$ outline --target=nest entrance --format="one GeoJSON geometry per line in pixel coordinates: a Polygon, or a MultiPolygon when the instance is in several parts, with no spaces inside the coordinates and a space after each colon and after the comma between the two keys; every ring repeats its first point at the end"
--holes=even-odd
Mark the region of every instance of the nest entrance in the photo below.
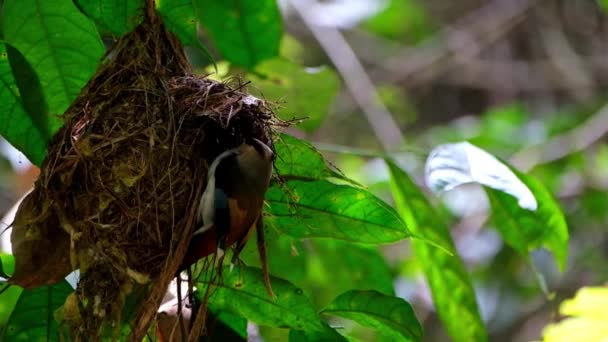
{"type": "Polygon", "coordinates": [[[120,39],[107,55],[106,60],[65,114],[65,125],[53,138],[34,189],[25,200],[18,213],[11,237],[16,258],[16,272],[11,281],[27,288],[57,282],[75,268],[81,269],[81,281],[76,292],[78,312],[64,312],[64,317],[72,317],[73,337],[88,340],[98,335],[103,322],[119,318],[126,295],[136,285],[153,280],[148,299],[139,310],[132,337],[144,333],[185,252],[195,220],[195,213],[204,185],[208,165],[220,153],[254,137],[272,146],[271,128],[278,122],[266,103],[249,95],[238,85],[232,86],[192,75],[180,42],[166,30],[159,20],[148,20],[120,39]]]}

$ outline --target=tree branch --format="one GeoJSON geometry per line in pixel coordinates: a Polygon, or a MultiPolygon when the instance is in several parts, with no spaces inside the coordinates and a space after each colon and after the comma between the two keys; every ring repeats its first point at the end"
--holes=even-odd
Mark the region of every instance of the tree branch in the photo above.
{"type": "Polygon", "coordinates": [[[404,145],[404,140],[400,128],[394,120],[392,115],[379,99],[376,89],[354,52],[343,36],[341,32],[332,27],[322,27],[316,24],[310,9],[313,5],[317,4],[317,0],[291,0],[290,2],[326,53],[342,77],[348,90],[357,104],[363,111],[372,129],[386,151],[404,145]]]}

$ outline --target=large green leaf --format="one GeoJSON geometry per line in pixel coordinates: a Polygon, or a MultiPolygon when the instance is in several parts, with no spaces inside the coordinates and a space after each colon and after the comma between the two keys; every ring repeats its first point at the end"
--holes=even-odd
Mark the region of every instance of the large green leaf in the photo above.
{"type": "MultiPolygon", "coordinates": [[[[273,275],[279,277],[307,290],[308,278],[308,272],[307,263],[309,251],[309,247],[303,244],[300,240],[279,232],[275,228],[265,227],[265,240],[267,248],[269,272],[273,275]]],[[[246,246],[240,256],[249,265],[259,267],[260,263],[257,245],[250,242],[246,246]]]]}
{"type": "Polygon", "coordinates": [[[503,237],[513,248],[526,255],[533,249],[543,246],[553,252],[559,266],[563,270],[566,266],[568,247],[568,229],[566,221],[560,207],[545,187],[535,179],[512,169],[517,176],[530,190],[536,199],[538,206],[535,211],[522,208],[518,203],[517,199],[506,193],[484,186],[492,209],[492,221],[503,237]]]}
{"type": "Polygon", "coordinates": [[[108,32],[118,36],[120,36],[134,29],[137,25],[141,23],[143,19],[143,15],[144,0],[76,0],[75,2],[88,17],[94,20],[102,33],[108,32]]]}
{"type": "Polygon", "coordinates": [[[292,329],[289,334],[289,342],[335,342],[348,341],[345,337],[341,335],[335,330],[323,323],[325,329],[321,330],[308,331],[292,329]]]}
{"type": "Polygon", "coordinates": [[[44,130],[39,129],[32,118],[27,114],[9,62],[6,47],[2,42],[0,44],[0,134],[18,149],[24,153],[33,163],[40,165],[46,154],[46,141],[50,138],[44,130]]]}
{"type": "Polygon", "coordinates": [[[11,341],[61,341],[59,334],[59,324],[54,318],[54,312],[63,305],[68,295],[73,292],[72,288],[65,280],[57,284],[50,286],[44,286],[31,290],[23,290],[20,295],[17,301],[7,324],[6,329],[0,340],[11,341]]]}
{"type": "Polygon", "coordinates": [[[321,312],[325,314],[338,316],[350,319],[359,323],[376,329],[384,335],[390,336],[390,341],[397,341],[401,340],[410,341],[421,341],[423,335],[422,328],[416,317],[412,307],[403,299],[391,296],[385,295],[376,291],[365,291],[353,290],[342,294],[339,296],[321,312]]]}
{"type": "MultiPolygon", "coordinates": [[[[314,294],[313,302],[317,305],[324,306],[341,293],[354,288],[359,289],[374,289],[386,294],[394,294],[391,271],[385,260],[374,245],[370,247],[332,239],[310,239],[304,242],[279,232],[269,227],[265,234],[268,253],[268,262],[270,273],[291,282],[304,289],[306,294],[314,294]]],[[[248,265],[260,265],[255,243],[249,243],[241,255],[248,265]]]]}
{"type": "Polygon", "coordinates": [[[224,58],[233,64],[252,69],[260,61],[277,56],[282,33],[282,23],[276,0],[227,0],[223,1],[211,0],[193,0],[195,12],[200,22],[212,38],[213,42],[224,58]]]}
{"type": "Polygon", "coordinates": [[[266,211],[270,214],[266,221],[269,225],[293,237],[325,237],[360,243],[388,243],[398,241],[411,236],[405,224],[394,210],[383,201],[366,190],[348,185],[336,184],[326,180],[312,181],[303,181],[294,180],[278,186],[271,187],[266,194],[266,200],[269,205],[266,211]]]}
{"type": "Polygon", "coordinates": [[[7,254],[0,252],[0,277],[4,278],[8,278],[9,276],[13,274],[15,266],[14,256],[9,254],[7,254]]]}
{"type": "Polygon", "coordinates": [[[453,255],[419,240],[413,240],[412,245],[416,258],[421,265],[431,289],[433,300],[439,315],[452,339],[457,342],[487,341],[487,334],[479,313],[472,284],[470,279],[461,260],[457,255],[453,242],[445,225],[438,214],[407,174],[391,161],[387,161],[391,175],[391,186],[394,198],[399,212],[413,233],[426,239],[437,242],[445,248],[449,248],[453,255]]]}
{"type": "Polygon", "coordinates": [[[223,341],[227,340],[232,341],[247,341],[247,320],[240,316],[224,311],[218,312],[210,312],[206,324],[205,329],[209,335],[207,341],[223,341]]]}
{"type": "MultiPolygon", "coordinates": [[[[49,114],[49,131],[54,132],[63,124],[55,115],[63,114],[95,71],[104,52],[104,47],[93,23],[82,14],[71,0],[44,1],[34,0],[5,0],[3,9],[2,28],[6,42],[15,47],[25,58],[37,74],[41,84],[49,114]]],[[[22,93],[23,98],[30,95],[22,93]]]]}
{"type": "MultiPolygon", "coordinates": [[[[213,292],[210,298],[209,305],[212,310],[218,310],[227,311],[248,319],[258,324],[275,327],[286,327],[301,330],[324,330],[323,325],[309,298],[305,296],[302,290],[283,279],[271,277],[272,287],[276,297],[272,300],[267,293],[263,280],[261,269],[243,266],[230,271],[229,267],[224,268],[223,279],[219,282],[213,282],[213,292]]],[[[199,293],[203,293],[210,282],[200,276],[197,286],[199,293]]]]}
{"type": "Polygon", "coordinates": [[[53,118],[49,118],[46,104],[42,87],[39,78],[35,71],[22,54],[18,50],[8,44],[6,47],[10,65],[17,85],[19,89],[19,94],[26,94],[22,98],[23,106],[39,131],[43,134],[47,141],[51,138],[52,134],[48,125],[53,118]]]}
{"type": "Polygon", "coordinates": [[[277,113],[282,119],[289,120],[294,118],[309,117],[297,126],[307,131],[313,131],[318,128],[328,112],[331,104],[337,95],[340,83],[338,77],[333,70],[326,67],[312,68],[306,68],[283,59],[278,58],[260,63],[255,69],[256,73],[247,76],[265,99],[280,103],[277,113]]]}
{"type": "Polygon", "coordinates": [[[309,142],[299,139],[287,134],[280,134],[278,139],[275,141],[274,146],[277,157],[274,165],[276,173],[280,176],[289,179],[289,178],[315,180],[321,180],[330,177],[343,178],[343,175],[330,168],[323,157],[309,142]]]}
{"type": "MultiPolygon", "coordinates": [[[[0,341],[61,341],[59,334],[59,324],[54,317],[55,311],[62,306],[68,295],[74,291],[67,281],[64,280],[51,286],[42,286],[32,290],[24,290],[18,286],[10,285],[5,282],[0,282],[0,290],[9,285],[8,290],[0,292],[0,341]]],[[[0,254],[0,262],[9,274],[13,271],[14,265],[14,256],[5,254],[0,254]]]]}
{"type": "Polygon", "coordinates": [[[179,37],[179,38],[184,45],[197,45],[196,28],[197,21],[192,0],[156,0],[156,7],[168,29],[179,37]]]}
{"type": "Polygon", "coordinates": [[[6,279],[10,277],[14,271],[14,257],[9,254],[0,253],[0,277],[4,279],[0,279],[0,338],[5,330],[5,327],[22,292],[22,288],[5,283],[6,279]]]}
{"type": "Polygon", "coordinates": [[[311,239],[308,244],[307,259],[310,286],[315,290],[315,302],[324,305],[341,293],[353,289],[375,290],[388,295],[394,295],[392,274],[386,261],[379,252],[376,246],[369,247],[333,239],[311,239]]]}

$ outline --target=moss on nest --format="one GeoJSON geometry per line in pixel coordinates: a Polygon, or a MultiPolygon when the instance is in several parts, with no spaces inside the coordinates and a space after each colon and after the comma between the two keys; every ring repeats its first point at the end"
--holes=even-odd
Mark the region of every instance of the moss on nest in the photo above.
{"type": "Polygon", "coordinates": [[[241,84],[226,84],[193,75],[180,43],[159,21],[148,18],[144,23],[120,39],[108,53],[103,64],[65,114],[65,125],[53,138],[34,189],[19,209],[11,238],[16,258],[16,272],[11,282],[30,288],[59,281],[75,268],[81,269],[81,279],[77,291],[79,314],[70,313],[73,339],[95,340],[104,322],[119,319],[125,296],[137,284],[152,281],[146,288],[150,297],[139,307],[132,338],[145,331],[184,254],[195,220],[195,211],[205,182],[207,167],[216,156],[254,136],[272,146],[272,127],[281,123],[274,116],[267,103],[246,93],[241,84]]]}

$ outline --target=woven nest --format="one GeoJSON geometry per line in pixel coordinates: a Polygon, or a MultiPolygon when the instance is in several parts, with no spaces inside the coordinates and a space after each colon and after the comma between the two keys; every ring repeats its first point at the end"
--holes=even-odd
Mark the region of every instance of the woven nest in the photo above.
{"type": "MultiPolygon", "coordinates": [[[[247,94],[239,84],[229,85],[192,75],[180,42],[157,20],[147,21],[119,40],[107,55],[106,60],[65,114],[65,125],[53,138],[34,189],[20,207],[11,237],[16,259],[16,272],[11,281],[27,288],[58,282],[75,268],[81,269],[81,281],[64,308],[63,319],[72,320],[72,338],[90,340],[99,335],[103,322],[119,320],[126,294],[139,284],[158,283],[146,287],[148,301],[139,308],[137,319],[149,323],[170,280],[174,275],[182,258],[195,222],[195,210],[203,190],[208,165],[223,151],[237,146],[247,139],[255,137],[272,146],[272,127],[280,123],[265,102],[247,94]]],[[[145,323],[138,322],[134,330],[148,328],[145,323]]]]}

